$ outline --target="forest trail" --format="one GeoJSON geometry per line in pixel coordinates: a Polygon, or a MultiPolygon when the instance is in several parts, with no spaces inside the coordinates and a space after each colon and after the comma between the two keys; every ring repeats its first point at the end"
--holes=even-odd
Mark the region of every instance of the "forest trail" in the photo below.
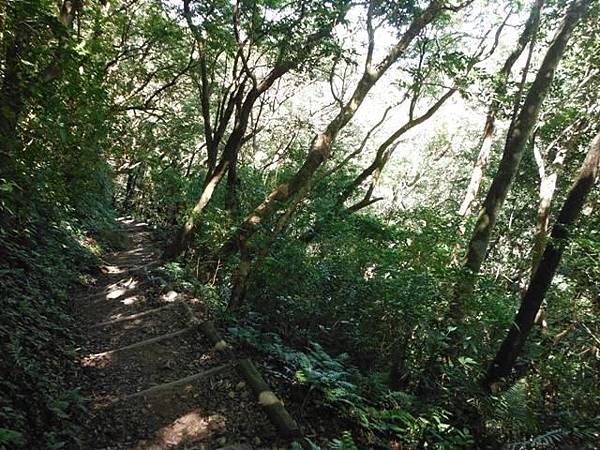
{"type": "Polygon", "coordinates": [[[193,449],[219,449],[288,448],[275,437],[274,429],[235,369],[231,351],[218,351],[198,327],[190,325],[190,310],[200,323],[207,318],[200,301],[172,291],[164,292],[152,282],[144,269],[152,266],[158,259],[158,249],[147,226],[128,219],[121,219],[129,240],[129,249],[105,255],[101,275],[92,289],[78,295],[76,316],[80,323],[84,340],[81,346],[81,372],[84,395],[90,398],[89,412],[81,445],[87,449],[129,449],[134,450],[193,449]]]}

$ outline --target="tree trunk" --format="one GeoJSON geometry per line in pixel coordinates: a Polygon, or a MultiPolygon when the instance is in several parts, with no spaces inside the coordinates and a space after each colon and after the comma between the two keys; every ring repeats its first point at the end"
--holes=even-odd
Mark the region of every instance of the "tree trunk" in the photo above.
{"type": "MultiPolygon", "coordinates": [[[[460,206],[459,211],[459,215],[464,218],[470,215],[472,205],[477,195],[490,154],[493,141],[493,137],[495,126],[495,113],[491,108],[487,115],[478,155],[463,201],[460,206]]],[[[460,233],[461,235],[465,232],[461,227],[460,233]]]]}
{"type": "Polygon", "coordinates": [[[233,278],[234,284],[230,298],[229,305],[229,309],[236,309],[242,304],[247,288],[248,281],[251,274],[252,267],[253,253],[256,254],[258,261],[254,264],[259,266],[267,255],[270,248],[279,236],[289,224],[297,207],[311,189],[313,184],[316,181],[314,177],[302,190],[300,190],[288,204],[285,210],[278,219],[268,239],[251,251],[245,241],[238,240],[240,256],[240,261],[233,278]]]}
{"type": "Polygon", "coordinates": [[[406,388],[409,382],[410,374],[406,367],[406,355],[407,345],[409,341],[409,337],[406,332],[395,344],[391,356],[391,363],[388,382],[391,389],[396,390],[401,390],[406,388]]]}
{"type": "MultiPolygon", "coordinates": [[[[252,109],[257,99],[270,85],[261,90],[254,88],[247,94],[238,116],[235,128],[232,131],[225,145],[221,159],[212,173],[207,174],[203,190],[191,213],[185,223],[180,227],[175,236],[163,254],[163,259],[174,259],[187,249],[195,232],[197,220],[210,201],[216,188],[232,164],[236,159],[244,138],[252,109]]],[[[272,80],[271,84],[276,81],[272,80]]]]}
{"type": "MultiPolygon", "coordinates": [[[[532,144],[540,178],[538,211],[537,212],[533,245],[531,253],[531,263],[529,275],[531,278],[537,269],[543,254],[547,239],[548,228],[553,198],[559,173],[564,163],[568,151],[574,144],[573,140],[584,121],[578,120],[563,131],[547,148],[543,156],[537,148],[534,141],[532,144]],[[566,143],[559,147],[561,138],[570,131],[574,131],[574,135],[566,143]],[[544,162],[544,158],[552,161],[547,168],[544,162]],[[550,153],[556,148],[553,155],[550,153]]],[[[546,316],[543,309],[539,309],[535,319],[535,323],[542,326],[544,332],[547,328],[546,316]]]]}
{"type": "Polygon", "coordinates": [[[231,162],[228,172],[227,184],[226,188],[225,199],[224,205],[226,210],[230,212],[232,217],[236,217],[238,209],[237,208],[238,204],[237,195],[238,186],[240,181],[238,176],[237,169],[237,164],[238,157],[237,153],[231,162]]]}
{"type": "Polygon", "coordinates": [[[131,206],[135,191],[139,173],[141,169],[137,167],[132,170],[128,171],[126,187],[125,194],[122,206],[125,211],[131,208],[131,206]]]}
{"type": "Polygon", "coordinates": [[[542,302],[550,286],[559,264],[563,253],[568,243],[569,231],[580,214],[586,199],[597,179],[600,168],[600,133],[594,139],[586,157],[574,182],[569,191],[552,230],[551,239],[546,246],[542,258],[522,299],[520,308],[511,326],[508,334],[495,357],[487,372],[484,383],[488,387],[502,378],[509,375],[517,357],[520,353],[542,302]]]}
{"type": "Polygon", "coordinates": [[[241,240],[239,243],[240,261],[236,269],[236,271],[233,277],[233,286],[228,306],[229,309],[236,309],[241,305],[242,301],[245,296],[248,279],[250,274],[250,270],[252,262],[252,258],[248,244],[241,240]]]}
{"type": "MultiPolygon", "coordinates": [[[[487,113],[486,120],[481,140],[479,146],[479,153],[463,200],[459,209],[459,215],[464,218],[470,215],[471,209],[478,192],[484,172],[488,162],[492,146],[497,112],[500,106],[500,96],[505,93],[508,78],[516,61],[522,53],[528,43],[536,32],[539,24],[540,13],[543,6],[544,0],[536,0],[534,5],[532,5],[530,13],[524,29],[517,42],[517,46],[509,56],[498,74],[497,86],[494,90],[492,101],[487,113]]],[[[458,233],[463,234],[465,230],[461,227],[458,233]]]]}
{"type": "Polygon", "coordinates": [[[226,172],[229,164],[229,160],[223,159],[217,167],[210,178],[206,182],[203,190],[199,198],[186,221],[178,230],[175,236],[163,253],[162,258],[166,260],[171,260],[176,258],[184,252],[188,248],[194,233],[196,226],[196,220],[208,204],[216,188],[226,172]]]}
{"type": "Polygon", "coordinates": [[[565,50],[569,38],[574,28],[591,0],[574,0],[569,6],[561,25],[546,54],[519,114],[510,126],[501,162],[484,201],[470,240],[464,266],[466,274],[456,288],[452,313],[455,318],[461,318],[465,299],[472,293],[476,281],[476,277],[480,270],[487,252],[492,231],[499,213],[518,169],[526,146],[537,120],[541,106],[551,86],[555,71],[565,50]]]}

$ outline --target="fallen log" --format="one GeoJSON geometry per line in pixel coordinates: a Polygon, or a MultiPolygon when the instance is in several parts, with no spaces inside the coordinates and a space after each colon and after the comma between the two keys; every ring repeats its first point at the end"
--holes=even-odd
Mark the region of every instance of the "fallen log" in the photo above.
{"type": "Polygon", "coordinates": [[[180,302],[183,306],[190,326],[197,326],[209,340],[214,347],[215,350],[220,351],[230,350],[230,346],[220,335],[216,329],[212,321],[202,321],[196,317],[188,303],[184,301],[180,302]]]}
{"type": "Polygon", "coordinates": [[[184,310],[185,315],[189,326],[200,326],[202,322],[201,320],[196,317],[193,311],[189,305],[185,300],[180,300],[180,302],[184,310]]]}
{"type": "Polygon", "coordinates": [[[301,432],[296,422],[290,415],[285,408],[283,404],[271,390],[250,359],[243,359],[238,362],[236,368],[240,374],[246,381],[258,399],[259,404],[263,407],[269,418],[278,431],[283,437],[290,438],[297,438],[301,437],[301,432]]]}
{"type": "Polygon", "coordinates": [[[220,351],[224,351],[230,349],[230,345],[222,338],[216,329],[212,321],[205,321],[200,324],[199,328],[208,338],[213,345],[215,350],[220,351]]]}
{"type": "MultiPolygon", "coordinates": [[[[271,422],[282,437],[290,439],[297,439],[297,442],[304,448],[311,448],[310,443],[303,437],[298,425],[285,408],[283,404],[269,387],[250,359],[245,358],[237,362],[236,369],[257,397],[259,403],[265,411],[271,422]]],[[[208,338],[217,350],[223,350],[230,351],[230,347],[217,330],[212,321],[207,321],[200,324],[199,328],[208,338]]],[[[189,312],[192,313],[190,307],[189,312]]]]}

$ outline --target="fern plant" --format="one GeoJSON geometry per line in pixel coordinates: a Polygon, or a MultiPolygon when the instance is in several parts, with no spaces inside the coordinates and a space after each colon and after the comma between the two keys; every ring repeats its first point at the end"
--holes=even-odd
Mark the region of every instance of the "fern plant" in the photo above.
{"type": "Polygon", "coordinates": [[[358,450],[358,448],[354,441],[350,432],[344,431],[339,439],[334,439],[330,445],[330,449],[335,450],[358,450]]]}
{"type": "Polygon", "coordinates": [[[595,442],[597,443],[600,436],[595,432],[591,430],[577,430],[579,429],[569,430],[560,428],[552,430],[523,441],[511,443],[506,446],[507,450],[545,449],[564,448],[576,448],[572,446],[576,444],[578,449],[590,449],[597,448],[595,442]]]}

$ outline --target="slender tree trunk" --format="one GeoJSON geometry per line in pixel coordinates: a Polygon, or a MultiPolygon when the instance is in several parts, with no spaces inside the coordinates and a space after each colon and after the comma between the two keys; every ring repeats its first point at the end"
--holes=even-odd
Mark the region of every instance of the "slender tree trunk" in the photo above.
{"type": "Polygon", "coordinates": [[[229,306],[230,309],[236,309],[241,305],[246,292],[248,281],[251,274],[253,253],[257,256],[256,266],[260,265],[266,256],[272,245],[281,234],[291,221],[294,212],[305,196],[311,189],[313,184],[316,180],[313,178],[310,183],[304,186],[287,205],[286,209],[278,219],[268,238],[256,248],[250,251],[246,242],[238,240],[240,255],[240,262],[233,277],[234,281],[234,286],[230,297],[229,306]]]}
{"type": "MultiPolygon", "coordinates": [[[[491,151],[495,126],[495,113],[490,110],[487,116],[476,162],[472,172],[469,184],[466,191],[465,196],[459,208],[459,215],[464,218],[470,215],[471,209],[480,187],[484,172],[488,162],[491,151]]],[[[464,234],[464,228],[461,227],[460,234],[464,234]]]]}
{"type": "MultiPolygon", "coordinates": [[[[498,78],[492,101],[487,113],[486,120],[479,146],[479,153],[463,200],[459,209],[459,215],[464,218],[470,215],[472,206],[479,190],[482,178],[490,156],[493,140],[497,112],[500,106],[500,97],[506,92],[506,85],[514,64],[521,54],[536,32],[539,24],[540,15],[544,0],[536,0],[531,8],[529,17],[521,34],[517,42],[517,46],[509,56],[502,67],[497,76],[498,78]]],[[[459,230],[460,235],[464,233],[464,229],[462,225],[459,230]]]]}
{"type": "Polygon", "coordinates": [[[542,154],[533,142],[534,158],[538,167],[538,172],[540,177],[539,200],[534,237],[534,242],[531,254],[531,276],[535,272],[543,253],[547,237],[548,226],[550,213],[558,176],[563,167],[567,154],[575,144],[578,134],[585,122],[584,120],[578,119],[562,131],[559,136],[550,143],[542,154]],[[569,133],[573,134],[561,145],[562,139],[569,133]],[[544,159],[551,162],[546,165],[544,159]]]}
{"type": "Polygon", "coordinates": [[[510,126],[501,162],[484,201],[470,240],[464,266],[465,270],[465,275],[458,284],[456,288],[452,310],[453,317],[461,318],[465,299],[469,297],[473,290],[474,286],[487,252],[493,228],[519,166],[526,146],[537,120],[541,106],[551,86],[555,71],[565,50],[569,38],[574,28],[589,4],[590,0],[574,0],[569,6],[565,17],[546,54],[519,114],[510,126]]]}
{"type": "Polygon", "coordinates": [[[239,243],[240,261],[236,269],[236,271],[233,277],[233,286],[228,306],[231,309],[235,309],[239,307],[245,295],[252,262],[252,256],[249,248],[246,242],[240,240],[239,243]]]}
{"type": "MultiPolygon", "coordinates": [[[[575,127],[577,123],[582,124],[582,121],[578,121],[565,129],[547,148],[544,156],[537,148],[534,141],[532,144],[540,178],[538,211],[537,212],[534,235],[533,246],[531,252],[531,263],[529,277],[531,278],[537,269],[542,258],[547,239],[548,228],[553,198],[559,173],[563,165],[568,151],[573,144],[573,140],[571,139],[563,145],[559,147],[559,141],[564,135],[575,128],[575,135],[580,128],[575,127]],[[551,162],[547,168],[543,158],[551,159],[551,162]],[[551,153],[556,148],[553,155],[551,153]]],[[[543,330],[547,329],[546,315],[541,307],[535,318],[535,324],[541,325],[543,330]]]]}
{"type": "MultiPolygon", "coordinates": [[[[174,259],[187,249],[192,239],[200,215],[211,199],[214,191],[226,173],[235,163],[240,149],[244,141],[244,136],[246,132],[252,109],[257,99],[265,92],[279,79],[295,67],[301,62],[301,57],[276,64],[262,80],[258,83],[253,73],[246,74],[253,80],[253,86],[242,102],[242,91],[238,91],[239,96],[231,97],[235,100],[229,103],[231,107],[239,108],[239,112],[233,129],[226,143],[220,160],[213,171],[209,171],[202,194],[193,209],[187,221],[180,227],[175,236],[162,255],[162,259],[174,259]]],[[[333,22],[307,37],[305,41],[305,51],[312,50],[323,39],[331,34],[334,24],[333,22]]],[[[190,27],[196,36],[198,43],[202,46],[202,39],[198,35],[196,27],[191,24],[191,18],[189,14],[189,0],[184,0],[184,11],[190,27]]],[[[209,167],[214,149],[215,134],[211,137],[211,133],[206,133],[206,138],[212,142],[207,142],[207,147],[209,154],[209,167]]],[[[203,108],[206,122],[211,123],[207,118],[207,108],[205,104],[203,108]]],[[[224,126],[216,134],[221,135],[226,130],[224,126]]],[[[243,81],[240,88],[243,89],[245,81],[243,81]]],[[[203,90],[206,85],[203,79],[203,90]]]]}
{"type": "Polygon", "coordinates": [[[140,169],[139,167],[136,168],[128,172],[126,187],[125,196],[123,202],[123,209],[127,210],[131,207],[133,196],[136,186],[140,169]]]}
{"type": "MultiPolygon", "coordinates": [[[[366,180],[370,177],[372,178],[379,177],[380,174],[396,147],[396,145],[387,151],[388,144],[384,143],[378,149],[373,162],[360,173],[344,190],[337,201],[336,206],[341,209],[344,205],[344,204],[350,197],[362,184],[366,180]]],[[[365,198],[370,195],[368,194],[374,184],[372,182],[365,198]]]]}
{"type": "Polygon", "coordinates": [[[223,159],[216,168],[211,177],[207,181],[199,198],[184,224],[178,230],[175,236],[166,249],[163,255],[163,259],[170,260],[175,258],[183,253],[188,248],[194,233],[197,219],[208,204],[211,199],[215,189],[224,176],[227,170],[229,164],[229,160],[223,159]]]}
{"type": "Polygon", "coordinates": [[[507,335],[487,372],[484,383],[488,387],[502,378],[509,375],[517,357],[521,352],[528,334],[534,322],[536,315],[553,279],[569,239],[569,231],[579,216],[587,197],[597,180],[600,167],[600,133],[593,141],[586,157],[574,182],[569,191],[552,230],[551,239],[547,244],[542,257],[534,273],[530,284],[521,301],[521,305],[507,335]]]}
{"type": "Polygon", "coordinates": [[[391,149],[391,150],[387,152],[381,162],[380,166],[375,169],[371,174],[371,178],[369,186],[363,198],[359,201],[350,206],[345,211],[350,214],[354,213],[375,203],[384,199],[384,197],[377,197],[373,198],[373,194],[379,182],[382,173],[384,168],[392,154],[395,149],[391,149]]]}
{"type": "MultiPolygon", "coordinates": [[[[235,128],[232,131],[225,145],[221,159],[213,171],[207,175],[202,192],[191,213],[186,221],[178,230],[174,238],[166,249],[163,255],[164,259],[174,259],[186,250],[190,243],[195,231],[197,221],[205,208],[210,201],[216,188],[221,181],[236,158],[242,144],[249,120],[250,115],[255,102],[261,94],[268,86],[262,91],[254,87],[247,95],[241,108],[235,128]]],[[[269,86],[275,81],[276,80],[272,80],[269,86]]]]}
{"type": "Polygon", "coordinates": [[[410,341],[410,333],[404,332],[398,340],[394,344],[391,356],[391,362],[388,383],[391,389],[396,390],[401,390],[406,388],[409,382],[410,373],[406,367],[406,356],[408,344],[410,341]]]}

